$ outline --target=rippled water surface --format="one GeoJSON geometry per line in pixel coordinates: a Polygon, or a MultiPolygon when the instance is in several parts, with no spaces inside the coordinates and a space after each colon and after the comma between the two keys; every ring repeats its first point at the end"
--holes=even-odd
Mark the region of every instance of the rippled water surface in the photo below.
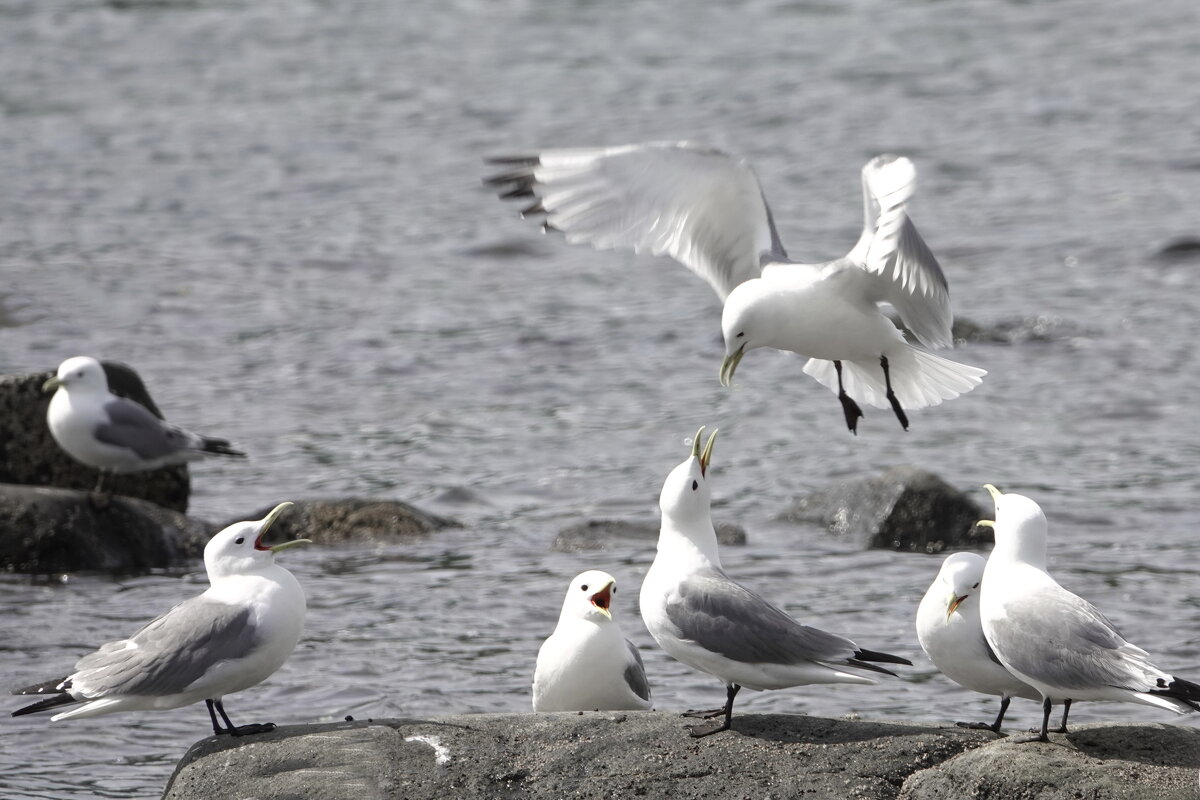
{"type": "MultiPolygon", "coordinates": [[[[931,469],[985,503],[984,481],[1035,496],[1051,517],[1053,569],[1176,672],[1200,676],[1200,580],[1194,509],[1200,460],[1197,259],[1156,255],[1169,244],[1199,235],[1195,201],[1200,194],[1200,14],[1191,0],[1105,3],[771,2],[393,2],[0,0],[0,372],[45,370],[80,352],[134,364],[172,420],[235,440],[252,458],[194,468],[193,513],[220,520],[287,498],[364,495],[401,498],[464,523],[411,546],[291,550],[283,556],[310,594],[306,636],[290,662],[264,685],[228,700],[234,720],[282,722],[527,709],[535,648],[553,626],[566,582],[583,568],[605,568],[619,578],[618,617],[642,646],[659,709],[719,703],[720,684],[664,657],[639,623],[634,602],[653,544],[592,556],[548,552],[556,531],[586,518],[655,519],[658,488],[700,423],[721,426],[713,473],[716,516],[743,524],[751,543],[724,553],[727,569],[805,620],[918,663],[880,687],[801,688],[738,698],[741,709],[927,720],[990,719],[995,707],[937,677],[917,646],[911,617],[941,558],[859,550],[822,532],[772,521],[797,494],[904,462],[931,469]],[[521,220],[480,186],[483,156],[538,147],[691,138],[744,153],[757,168],[792,256],[820,260],[846,252],[861,226],[858,169],[872,154],[896,150],[914,158],[922,180],[912,213],[948,273],[958,316],[987,327],[1018,326],[1015,342],[961,345],[955,357],[992,371],[981,388],[938,409],[915,412],[907,435],[886,411],[869,411],[856,439],[845,432],[834,397],[801,374],[799,358],[758,350],[744,361],[733,393],[719,386],[719,304],[707,287],[671,263],[570,247],[521,220]]],[[[0,793],[5,797],[153,797],[208,721],[201,707],[62,722],[30,717],[0,722],[0,793]]],[[[9,688],[65,672],[78,656],[204,588],[198,566],[182,574],[0,581],[0,683],[9,688]]],[[[1074,719],[1163,719],[1166,713],[1137,706],[1083,705],[1074,719]]],[[[1035,722],[1033,705],[1013,706],[1014,725],[1035,722]]]]}

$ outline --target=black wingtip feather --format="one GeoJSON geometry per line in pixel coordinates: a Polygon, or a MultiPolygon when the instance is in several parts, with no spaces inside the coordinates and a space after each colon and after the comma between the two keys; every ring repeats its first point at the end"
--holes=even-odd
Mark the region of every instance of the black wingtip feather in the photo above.
{"type": "Polygon", "coordinates": [[[246,457],[245,452],[234,449],[229,441],[221,439],[216,439],[206,438],[204,441],[203,451],[208,453],[236,457],[246,457]]]}
{"type": "Polygon", "coordinates": [[[876,651],[872,651],[864,649],[861,649],[855,653],[855,658],[864,661],[868,661],[897,664],[912,666],[912,662],[906,658],[876,651]]]}
{"type": "Polygon", "coordinates": [[[539,156],[532,156],[524,155],[522,156],[492,156],[484,158],[484,163],[494,165],[527,166],[527,167],[538,166],[541,164],[539,156]]]}
{"type": "Polygon", "coordinates": [[[35,703],[12,712],[11,716],[16,717],[36,713],[54,708],[59,706],[72,704],[78,702],[75,698],[68,694],[63,693],[55,696],[45,698],[35,703]]]}

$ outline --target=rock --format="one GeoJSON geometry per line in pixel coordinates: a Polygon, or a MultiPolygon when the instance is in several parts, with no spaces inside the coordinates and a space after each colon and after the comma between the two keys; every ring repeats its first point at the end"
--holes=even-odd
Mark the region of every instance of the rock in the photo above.
{"type": "MultiPolygon", "coordinates": [[[[42,390],[43,383],[55,373],[44,373],[0,376],[0,483],[6,483],[88,490],[95,488],[98,472],[75,461],[60,449],[51,436],[46,423],[46,413],[51,394],[42,390]]],[[[190,490],[188,471],[185,464],[138,473],[110,476],[105,480],[105,489],[116,495],[144,499],[164,508],[186,513],[190,490]]],[[[137,400],[162,419],[161,414],[136,372],[126,365],[113,362],[102,362],[113,394],[137,400]]]]}
{"type": "Polygon", "coordinates": [[[935,553],[947,549],[978,547],[991,539],[972,536],[977,521],[984,513],[972,499],[947,484],[935,474],[912,466],[890,468],[880,476],[841,483],[798,500],[778,518],[783,521],[820,524],[835,534],[860,538],[864,547],[935,553]]]}
{"type": "Polygon", "coordinates": [[[987,325],[964,319],[954,319],[952,335],[955,342],[999,344],[1043,343],[1072,340],[1082,337],[1086,338],[1095,335],[1060,317],[1041,315],[997,321],[987,325]]]}
{"type": "Polygon", "coordinates": [[[114,495],[103,510],[96,509],[89,493],[70,489],[0,484],[0,567],[11,572],[42,574],[85,571],[135,573],[178,565],[202,555],[204,546],[215,531],[208,525],[143,500],[114,495]]]}
{"type": "MultiPolygon", "coordinates": [[[[551,550],[559,552],[610,551],[617,549],[619,544],[633,541],[656,542],[659,531],[659,523],[635,522],[616,520],[589,520],[563,529],[552,543],[551,550]]],[[[740,526],[730,522],[720,522],[714,524],[719,544],[738,546],[747,544],[746,531],[740,526]]]]}
{"type": "MultiPolygon", "coordinates": [[[[427,513],[401,501],[360,498],[343,498],[338,499],[294,501],[294,507],[285,511],[271,529],[267,539],[274,542],[307,537],[317,543],[383,543],[420,537],[438,529],[461,526],[455,520],[427,513]]],[[[274,508],[273,504],[225,522],[221,527],[243,520],[262,519],[274,508]]]]}
{"type": "Polygon", "coordinates": [[[1185,236],[1174,240],[1159,248],[1154,255],[1161,260],[1178,261],[1200,259],[1200,238],[1185,236]]]}
{"type": "Polygon", "coordinates": [[[663,712],[592,712],[541,714],[479,714],[285,727],[269,734],[239,739],[212,736],[194,745],[179,764],[166,789],[165,800],[210,800],[215,797],[292,798],[403,798],[407,800],[517,797],[525,799],[661,797],[686,798],[794,797],[883,799],[896,797],[906,777],[994,739],[994,734],[949,727],[773,714],[736,714],[732,730],[701,740],[690,739],[678,714],[663,712]]]}
{"type": "Polygon", "coordinates": [[[1108,724],[1072,726],[1070,734],[1051,737],[1051,743],[1017,743],[1007,739],[966,753],[908,777],[899,796],[905,800],[956,800],[969,797],[979,800],[1073,800],[1077,798],[1103,798],[1107,800],[1162,800],[1197,797],[1197,772],[1200,767],[1200,730],[1164,724],[1108,724]]]}

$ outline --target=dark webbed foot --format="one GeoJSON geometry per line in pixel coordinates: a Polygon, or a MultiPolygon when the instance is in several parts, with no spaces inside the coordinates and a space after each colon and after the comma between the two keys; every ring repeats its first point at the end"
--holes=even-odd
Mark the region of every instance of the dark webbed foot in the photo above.
{"type": "Polygon", "coordinates": [[[701,738],[726,730],[730,729],[730,717],[724,715],[723,710],[720,719],[714,719],[705,724],[690,726],[688,727],[689,735],[693,738],[701,738]]]}
{"type": "Polygon", "coordinates": [[[232,727],[225,731],[232,736],[236,737],[266,733],[270,732],[275,730],[277,726],[273,723],[256,723],[232,727]]]}
{"type": "Polygon", "coordinates": [[[697,712],[689,711],[683,716],[693,716],[712,720],[708,723],[687,727],[691,738],[700,738],[729,729],[731,725],[732,709],[735,697],[741,687],[736,684],[729,684],[727,688],[727,700],[724,707],[710,711],[697,712]]]}
{"type": "Polygon", "coordinates": [[[856,435],[857,420],[864,416],[858,404],[844,391],[842,379],[842,366],[841,361],[833,361],[838,380],[838,398],[842,406],[846,423],[851,433],[856,435]]]}
{"type": "Polygon", "coordinates": [[[967,729],[978,730],[988,730],[998,734],[1000,733],[999,728],[993,724],[978,722],[956,722],[956,726],[967,729]]]}
{"type": "Polygon", "coordinates": [[[725,714],[725,707],[706,710],[688,710],[680,715],[686,718],[711,719],[725,714]]]}

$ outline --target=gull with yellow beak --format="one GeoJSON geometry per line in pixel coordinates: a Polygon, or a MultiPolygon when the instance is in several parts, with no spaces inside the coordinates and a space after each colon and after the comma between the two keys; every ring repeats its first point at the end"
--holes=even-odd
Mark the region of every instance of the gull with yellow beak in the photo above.
{"type": "Polygon", "coordinates": [[[115,641],[80,659],[71,675],[19,690],[14,695],[50,695],[13,713],[14,717],[81,703],[79,707],[53,715],[52,721],[127,711],[172,709],[205,700],[215,734],[245,735],[273,730],[274,723],[234,726],[223,708],[222,697],[257,685],[279,669],[293,651],[301,636],[306,608],[304,592],[293,574],[275,563],[275,554],[311,540],[298,539],[267,546],[263,540],[268,530],[291,503],[280,503],[263,520],[235,523],[215,535],[206,546],[203,557],[211,586],[203,593],[179,604],[126,639],[115,641]]]}
{"type": "Polygon", "coordinates": [[[984,637],[979,615],[979,596],[986,560],[976,553],[958,552],[947,557],[919,605],[916,617],[916,629],[919,642],[933,664],[948,678],[963,687],[982,694],[1000,696],[1000,711],[992,724],[979,722],[957,723],[960,727],[991,730],[998,733],[1012,697],[1040,700],[1038,692],[1012,675],[996,658],[984,637]]]}
{"type": "Polygon", "coordinates": [[[533,683],[533,707],[535,712],[605,710],[648,710],[651,704],[651,696],[641,657],[635,645],[624,637],[611,609],[616,592],[616,581],[610,574],[591,569],[575,577],[567,591],[556,628],[539,649],[533,683]]]}
{"type": "Polygon", "coordinates": [[[232,448],[227,440],[199,435],[162,420],[137,401],[111,394],[103,366],[94,358],[80,356],[65,360],[59,367],[56,375],[44,382],[43,391],[55,391],[47,410],[47,424],[52,436],[64,452],[80,463],[100,471],[96,491],[100,491],[105,474],[138,472],[186,462],[212,455],[244,457],[242,452],[232,448]]]}
{"type": "Polygon", "coordinates": [[[908,216],[907,203],[915,190],[916,170],[910,159],[886,154],[871,159],[861,170],[865,220],[859,240],[845,256],[827,262],[801,263],[788,258],[757,176],[744,159],[688,142],[657,142],[605,148],[554,149],[529,155],[491,159],[507,169],[486,182],[502,188],[501,199],[533,200],[521,213],[544,215],[544,228],[562,231],[570,243],[587,243],[598,249],[624,248],[671,257],[709,283],[724,304],[721,322],[726,355],[719,376],[729,386],[746,351],[767,346],[808,356],[805,372],[838,394],[848,428],[854,433],[862,412],[854,397],[878,408],[891,408],[905,430],[909,427],[906,410],[933,406],[973,389],[987,372],[915,349],[879,307],[889,303],[920,342],[931,349],[953,345],[948,283],[937,261],[908,216]]]}
{"type": "Polygon", "coordinates": [[[710,711],[688,713],[711,721],[691,727],[690,734],[697,738],[730,729],[734,698],[742,687],[754,690],[779,689],[803,684],[836,683],[875,684],[876,679],[860,673],[895,674],[870,662],[912,665],[906,658],[863,649],[849,639],[801,624],[783,611],[729,577],[723,569],[710,513],[711,495],[707,477],[717,430],[700,449],[704,428],[699,429],[693,442],[691,456],[670,472],[659,495],[662,519],[656,557],[644,580],[639,598],[642,616],[652,636],[669,655],[722,681],[728,693],[724,707],[710,711]]]}
{"type": "Polygon", "coordinates": [[[1093,604],[1063,588],[1047,571],[1047,520],[1037,503],[1021,494],[1003,493],[990,484],[985,486],[995,502],[995,546],[987,562],[981,585],[980,617],[985,638],[1004,668],[1036,690],[1043,700],[1043,721],[1037,741],[1048,741],[1048,725],[1053,702],[1065,704],[1063,724],[1058,732],[1066,732],[1066,713],[1074,700],[1108,700],[1152,705],[1182,714],[1200,708],[1200,685],[1165,672],[1151,661],[1148,652],[1128,642],[1115,627],[1093,604]]]}

